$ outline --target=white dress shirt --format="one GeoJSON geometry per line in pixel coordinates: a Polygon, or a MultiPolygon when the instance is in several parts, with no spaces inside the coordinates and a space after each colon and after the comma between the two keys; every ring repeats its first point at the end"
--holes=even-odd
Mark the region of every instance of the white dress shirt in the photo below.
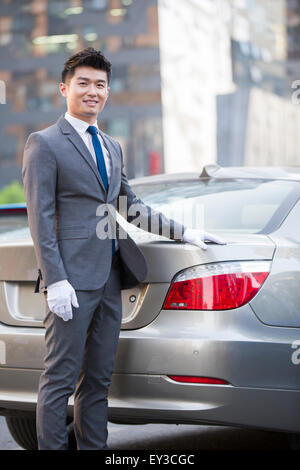
{"type": "MultiPolygon", "coordinates": [[[[97,161],[92,141],[92,135],[86,129],[91,125],[86,122],[72,116],[67,112],[66,112],[64,117],[74,128],[80,136],[84,142],[91,154],[94,160],[97,168],[97,161]]],[[[97,135],[99,139],[102,149],[104,157],[107,174],[108,179],[108,183],[110,183],[111,169],[112,165],[111,160],[109,153],[104,145],[103,140],[99,132],[97,121],[95,121],[92,125],[98,129],[98,133],[97,135]]],[[[118,243],[115,239],[115,250],[117,251],[118,247],[118,243]]]]}
{"type": "MultiPolygon", "coordinates": [[[[86,129],[91,125],[86,122],[72,116],[67,112],[66,112],[64,117],[75,129],[82,139],[86,145],[92,156],[95,162],[97,167],[97,161],[92,141],[92,135],[86,129]]],[[[107,174],[108,179],[108,183],[110,182],[111,170],[111,161],[109,153],[104,145],[103,140],[99,132],[97,121],[95,121],[92,125],[98,129],[98,133],[97,135],[99,139],[102,149],[104,157],[107,174]]]]}

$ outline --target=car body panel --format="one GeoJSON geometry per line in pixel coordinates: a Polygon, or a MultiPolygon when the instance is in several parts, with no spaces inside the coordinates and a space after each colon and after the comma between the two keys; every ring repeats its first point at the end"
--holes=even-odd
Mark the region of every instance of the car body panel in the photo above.
{"type": "MultiPolygon", "coordinates": [[[[300,389],[300,376],[297,372],[297,367],[291,360],[293,351],[292,344],[299,333],[298,329],[271,327],[265,325],[256,318],[249,304],[237,309],[222,311],[189,311],[163,310],[148,326],[134,330],[125,330],[121,332],[115,364],[115,373],[124,374],[154,374],[200,376],[206,376],[224,379],[234,386],[248,386],[267,388],[300,389]],[[170,322],[176,324],[176,329],[170,329],[170,322]]],[[[5,363],[0,366],[4,368],[23,368],[42,369],[44,349],[44,329],[20,327],[16,328],[10,326],[0,325],[0,342],[5,345],[5,363]]]]}
{"type": "Polygon", "coordinates": [[[291,211],[281,227],[268,236],[277,245],[272,264],[271,275],[267,278],[261,291],[250,303],[255,313],[261,321],[269,325],[280,326],[295,327],[300,328],[300,224],[300,200],[291,211]]]}
{"type": "MultiPolygon", "coordinates": [[[[203,385],[177,383],[163,375],[133,374],[119,374],[113,373],[108,400],[109,405],[108,416],[110,421],[122,423],[142,424],[147,423],[207,424],[249,427],[287,432],[300,432],[299,417],[300,391],[263,388],[203,385]]],[[[0,390],[0,413],[4,415],[11,411],[31,413],[35,412],[38,384],[41,371],[26,369],[12,369],[4,370],[0,368],[0,383],[6,384],[0,390]]],[[[68,415],[73,416],[73,396],[69,398],[68,415]]]]}
{"type": "MultiPolygon", "coordinates": [[[[294,194],[289,206],[282,207],[264,233],[241,233],[217,232],[229,242],[225,245],[209,243],[206,252],[192,245],[175,242],[137,230],[130,233],[145,255],[148,267],[148,276],[140,286],[122,292],[123,319],[113,377],[109,393],[109,419],[116,422],[133,423],[146,423],[150,422],[215,424],[253,427],[278,431],[300,432],[300,388],[299,361],[292,358],[300,356],[299,317],[297,307],[299,292],[299,225],[300,207],[294,194]],[[249,303],[238,308],[225,310],[163,310],[163,304],[172,280],[177,273],[192,266],[214,263],[247,260],[270,260],[271,271],[261,288],[249,303]],[[227,381],[228,385],[191,384],[174,382],[168,375],[177,375],[219,378],[227,381]]],[[[0,241],[0,413],[5,414],[6,410],[35,411],[39,377],[43,369],[44,343],[44,329],[42,323],[46,309],[45,296],[33,294],[37,270],[32,241],[22,237],[15,240],[0,241]]],[[[274,178],[300,181],[300,168],[221,168],[215,165],[208,165],[203,169],[201,178],[274,178]]],[[[196,173],[165,175],[136,179],[132,184],[183,180],[192,181],[201,176],[196,173]]],[[[71,416],[73,409],[73,397],[70,397],[68,411],[71,416]]]]}
{"type": "MultiPolygon", "coordinates": [[[[275,244],[265,235],[224,233],[222,237],[229,241],[227,245],[218,245],[208,242],[208,250],[204,251],[193,245],[164,240],[163,237],[153,236],[151,242],[143,242],[144,238],[149,238],[138,232],[131,232],[130,235],[135,238],[147,261],[148,273],[143,283],[133,289],[122,291],[123,315],[122,328],[126,329],[139,328],[148,324],[158,315],[161,309],[171,281],[178,272],[191,266],[222,261],[245,260],[271,260],[275,250],[275,244]],[[131,301],[135,296],[135,302],[131,301]]],[[[0,247],[0,266],[11,266],[0,277],[0,317],[2,322],[9,325],[30,326],[41,327],[45,312],[45,305],[43,296],[34,294],[35,278],[37,272],[33,244],[19,240],[14,243],[3,243],[0,247]],[[34,279],[34,283],[29,281],[34,279]]]]}

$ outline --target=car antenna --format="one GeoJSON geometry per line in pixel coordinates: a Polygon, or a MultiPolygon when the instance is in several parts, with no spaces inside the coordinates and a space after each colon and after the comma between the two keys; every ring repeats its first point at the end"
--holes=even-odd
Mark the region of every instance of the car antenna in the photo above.
{"type": "Polygon", "coordinates": [[[208,164],[203,166],[202,172],[199,177],[201,178],[208,177],[213,177],[215,173],[221,169],[222,167],[216,164],[208,164]]]}

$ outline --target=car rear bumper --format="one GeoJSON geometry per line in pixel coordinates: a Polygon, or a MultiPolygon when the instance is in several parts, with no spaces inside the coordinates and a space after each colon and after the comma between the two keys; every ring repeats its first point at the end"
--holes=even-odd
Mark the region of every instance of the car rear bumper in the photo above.
{"type": "MultiPolygon", "coordinates": [[[[206,385],[177,383],[166,376],[134,374],[114,374],[109,395],[109,419],[114,422],[139,424],[148,423],[162,423],[227,425],[258,428],[275,431],[292,432],[300,432],[300,391],[296,390],[268,389],[262,389],[242,387],[236,387],[229,385],[206,385]]],[[[38,382],[41,371],[36,370],[6,369],[0,368],[0,383],[5,385],[0,392],[0,414],[6,414],[8,410],[34,411],[36,406],[38,382]]],[[[73,397],[70,397],[68,413],[72,416],[73,408],[73,397]]]]}
{"type": "MultiPolygon", "coordinates": [[[[299,329],[267,326],[257,319],[250,307],[246,306],[230,311],[208,312],[187,312],[163,311],[146,327],[121,332],[113,379],[109,396],[109,411],[111,420],[122,422],[156,422],[221,424],[251,426],[271,430],[300,432],[300,380],[299,371],[300,365],[292,363],[293,341],[299,337],[299,329]],[[231,385],[211,385],[176,383],[168,375],[203,376],[226,380],[231,385]]],[[[44,328],[14,327],[0,324],[0,344],[5,345],[0,356],[0,409],[34,410],[44,351],[44,328]]],[[[70,401],[70,414],[72,411],[72,401],[70,401]]]]}
{"type": "Polygon", "coordinates": [[[166,376],[127,375],[115,374],[110,391],[110,419],[119,422],[129,422],[144,423],[151,422],[197,424],[214,424],[244,426],[279,431],[300,432],[300,391],[290,390],[279,390],[236,387],[228,385],[206,385],[177,383],[166,376]]]}

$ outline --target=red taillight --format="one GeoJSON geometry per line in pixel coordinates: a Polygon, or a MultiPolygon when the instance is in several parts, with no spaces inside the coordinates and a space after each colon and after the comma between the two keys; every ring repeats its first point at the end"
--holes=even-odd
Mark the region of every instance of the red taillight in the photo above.
{"type": "Polygon", "coordinates": [[[213,378],[205,377],[184,376],[179,376],[169,375],[168,377],[177,382],[186,383],[210,384],[214,384],[219,385],[217,384],[224,385],[228,385],[230,384],[226,381],[222,379],[213,378]]]}
{"type": "Polygon", "coordinates": [[[169,291],[163,307],[165,309],[221,310],[237,308],[247,303],[251,300],[261,287],[269,273],[270,267],[270,263],[266,261],[255,261],[251,262],[227,262],[202,265],[187,269],[178,275],[174,280],[169,291]]]}
{"type": "Polygon", "coordinates": [[[0,215],[8,215],[23,214],[27,215],[27,209],[25,208],[0,208],[0,215]]]}

